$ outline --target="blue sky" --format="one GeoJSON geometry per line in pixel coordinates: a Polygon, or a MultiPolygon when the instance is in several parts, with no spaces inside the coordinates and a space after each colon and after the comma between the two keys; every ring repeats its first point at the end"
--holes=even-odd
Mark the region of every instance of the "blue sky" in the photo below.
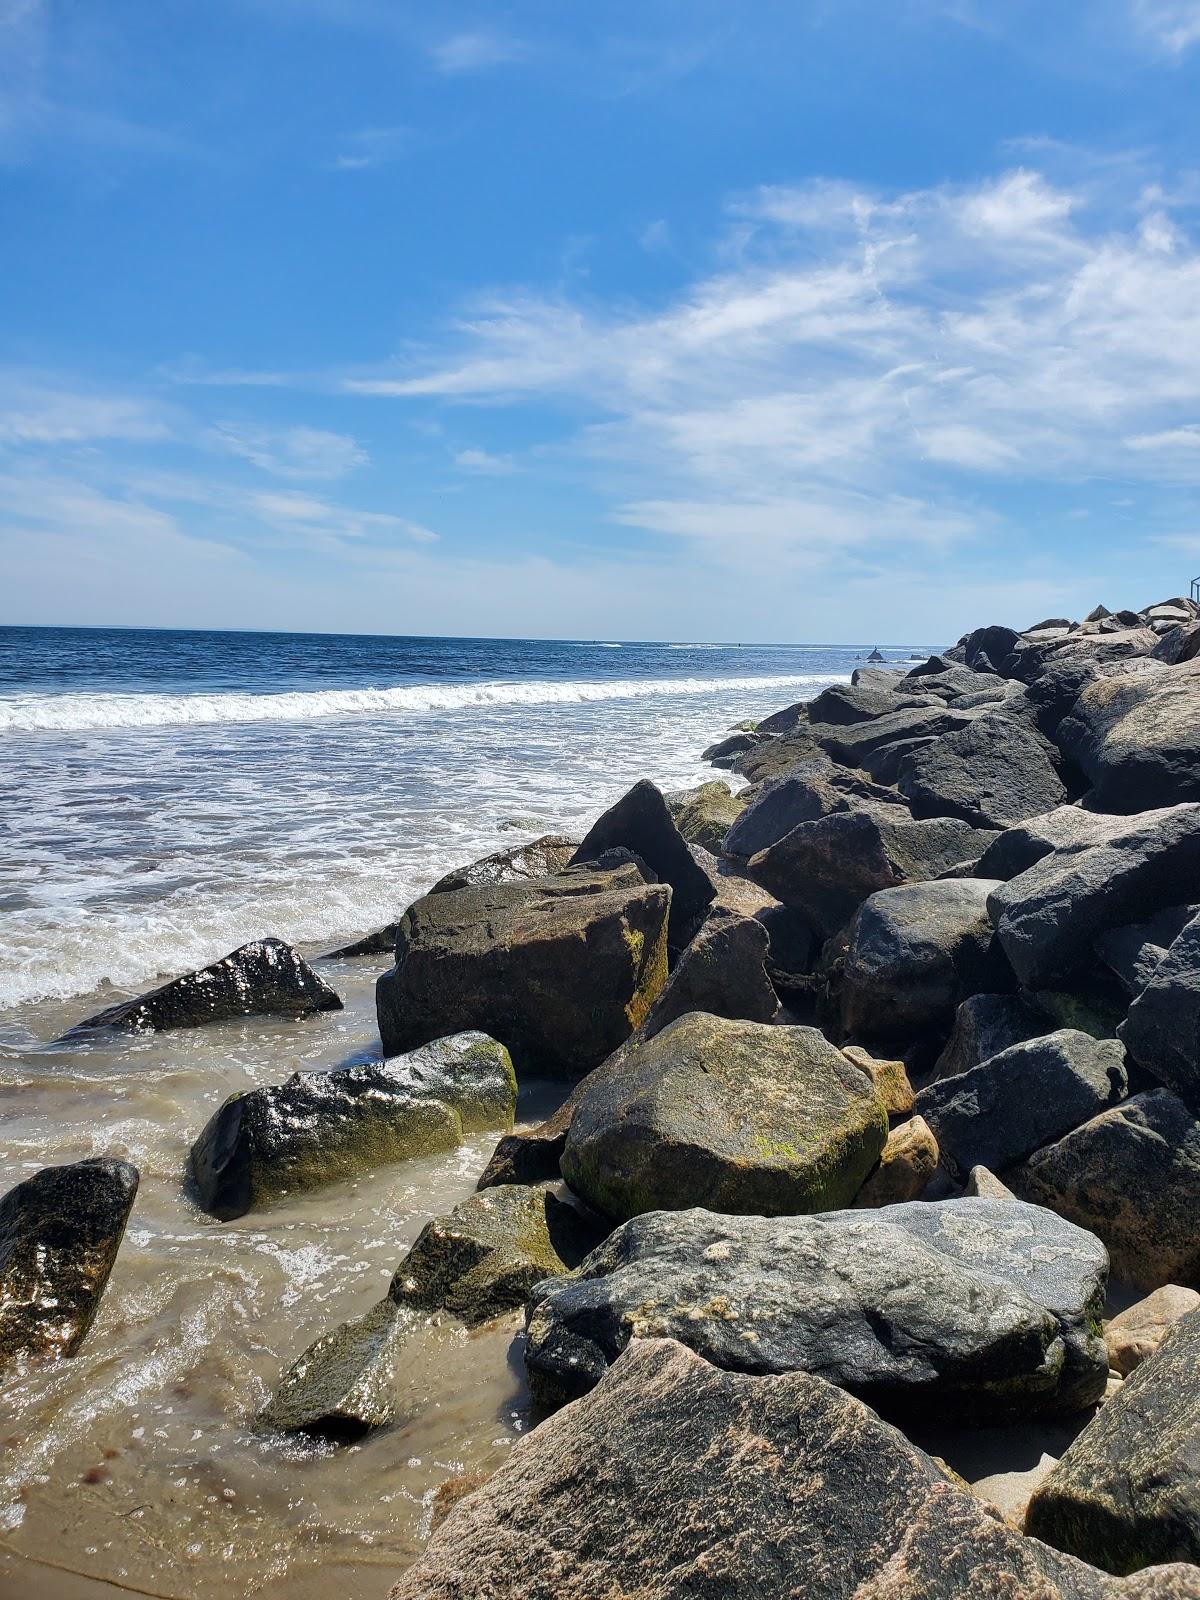
{"type": "Polygon", "coordinates": [[[1200,564],[1200,0],[760,0],[410,5],[398,0],[0,0],[0,621],[823,642],[951,637],[976,623],[1147,602],[1181,590],[1200,564]]]}

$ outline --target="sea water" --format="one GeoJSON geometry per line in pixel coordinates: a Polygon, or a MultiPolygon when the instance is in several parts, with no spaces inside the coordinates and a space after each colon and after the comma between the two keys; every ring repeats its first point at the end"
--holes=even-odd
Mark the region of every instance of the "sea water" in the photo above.
{"type": "MultiPolygon", "coordinates": [[[[267,1018],[68,1049],[51,1044],[68,1026],[107,1004],[269,933],[296,943],[309,957],[391,920],[450,867],[548,831],[577,835],[632,782],[647,775],[669,790],[717,776],[698,757],[726,729],[845,679],[871,648],[520,641],[10,628],[0,641],[0,1193],[43,1166],[106,1154],[135,1162],[142,1186],[97,1322],[77,1359],[6,1382],[0,1392],[0,1595],[74,1596],[67,1571],[181,1600],[240,1594],[379,1597],[427,1538],[432,1495],[454,1473],[492,1468],[530,1424],[518,1315],[472,1334],[434,1317],[404,1358],[401,1420],[349,1449],[262,1432],[253,1418],[283,1370],[316,1336],[374,1303],[423,1222],[471,1192],[496,1136],[475,1137],[450,1155],[404,1164],[220,1225],[199,1211],[183,1183],[189,1145],[227,1094],[379,1053],[372,985],[386,958],[320,962],[347,1009],[298,1022],[267,1018]]],[[[525,1084],[518,1115],[527,1123],[545,1115],[562,1089],[525,1084]]]]}

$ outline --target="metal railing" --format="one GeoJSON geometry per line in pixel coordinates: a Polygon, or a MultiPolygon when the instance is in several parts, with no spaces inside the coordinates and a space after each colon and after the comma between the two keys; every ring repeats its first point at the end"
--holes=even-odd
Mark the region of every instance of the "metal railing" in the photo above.
{"type": "Polygon", "coordinates": [[[1200,576],[1191,580],[1190,591],[1190,595],[1191,599],[1200,603],[1200,576]]]}

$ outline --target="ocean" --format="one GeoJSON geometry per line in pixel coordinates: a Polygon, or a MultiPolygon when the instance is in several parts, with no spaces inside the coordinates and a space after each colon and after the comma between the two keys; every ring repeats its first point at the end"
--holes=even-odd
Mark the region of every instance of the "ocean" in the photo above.
{"type": "MultiPolygon", "coordinates": [[[[189,1145],[228,1094],[378,1053],[372,986],[385,958],[320,962],[346,1008],[299,1022],[261,1018],[174,1033],[56,1048],[51,1041],[100,1007],[268,933],[296,942],[309,957],[389,921],[450,867],[543,832],[579,833],[632,782],[647,775],[669,790],[716,777],[699,753],[728,729],[848,677],[872,645],[842,648],[4,628],[0,642],[0,1193],[43,1166],[104,1154],[132,1160],[142,1174],[137,1203],[96,1323],[76,1359],[5,1383],[0,1404],[0,1594],[60,1600],[64,1569],[174,1600],[232,1595],[378,1597],[422,1545],[436,1488],[455,1472],[493,1466],[530,1423],[517,1316],[471,1334],[436,1317],[406,1355],[403,1421],[348,1449],[263,1434],[253,1419],[284,1368],[317,1336],[373,1304],[420,1226],[470,1192],[497,1135],[476,1136],[449,1155],[401,1164],[221,1225],[199,1211],[185,1181],[189,1145]]],[[[524,1125],[548,1114],[564,1087],[523,1084],[518,1115],[524,1125]]]]}

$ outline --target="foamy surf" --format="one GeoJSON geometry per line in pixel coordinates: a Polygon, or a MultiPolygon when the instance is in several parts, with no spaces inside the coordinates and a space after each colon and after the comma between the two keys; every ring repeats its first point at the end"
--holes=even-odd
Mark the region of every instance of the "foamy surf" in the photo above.
{"type": "Polygon", "coordinates": [[[733,692],[793,691],[796,699],[842,679],[842,674],[790,674],[770,676],[562,681],[541,680],[430,684],[274,693],[74,693],[12,696],[0,699],[0,734],[93,731],[227,723],[300,722],[331,718],[418,716],[467,709],[584,704],[669,696],[694,696],[733,692]]]}

